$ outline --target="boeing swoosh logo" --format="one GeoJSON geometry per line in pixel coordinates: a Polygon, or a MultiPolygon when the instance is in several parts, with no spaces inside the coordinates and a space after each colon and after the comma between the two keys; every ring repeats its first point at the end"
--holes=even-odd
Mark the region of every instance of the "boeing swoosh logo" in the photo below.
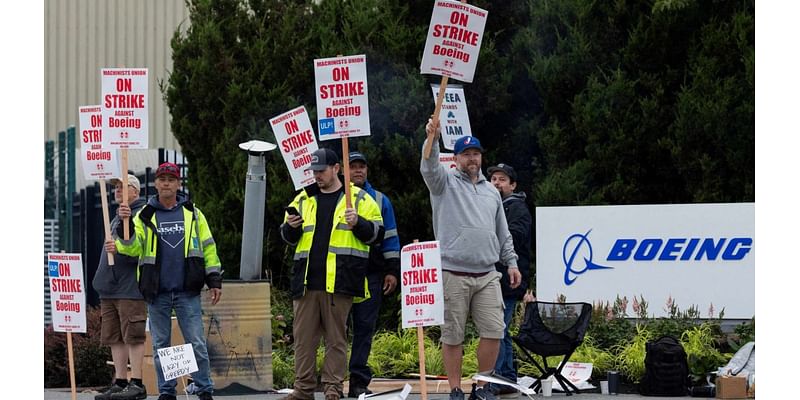
{"type": "Polygon", "coordinates": [[[593,254],[591,244],[587,238],[592,229],[583,234],[576,233],[566,239],[562,252],[562,257],[565,265],[564,282],[566,285],[570,285],[577,279],[577,275],[580,275],[589,270],[608,269],[612,269],[613,267],[599,265],[592,262],[593,254]],[[584,246],[589,257],[583,256],[584,265],[582,269],[578,270],[575,269],[575,261],[584,246]]]}

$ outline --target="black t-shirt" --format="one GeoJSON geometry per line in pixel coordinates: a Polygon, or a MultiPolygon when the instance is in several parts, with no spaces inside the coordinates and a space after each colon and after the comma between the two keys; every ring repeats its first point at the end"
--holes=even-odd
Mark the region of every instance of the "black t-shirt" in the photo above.
{"type": "Polygon", "coordinates": [[[333,227],[333,218],[335,209],[339,199],[343,192],[343,188],[333,193],[320,193],[316,195],[317,204],[315,230],[309,255],[309,264],[307,276],[307,289],[325,291],[326,271],[326,261],[330,240],[331,231],[333,227]]]}

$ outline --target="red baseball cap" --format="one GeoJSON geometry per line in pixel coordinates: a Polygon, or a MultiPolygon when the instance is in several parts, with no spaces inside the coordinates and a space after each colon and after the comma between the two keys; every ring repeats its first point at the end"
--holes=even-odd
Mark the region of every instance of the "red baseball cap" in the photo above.
{"type": "Polygon", "coordinates": [[[170,162],[167,162],[160,164],[155,174],[156,178],[162,175],[166,174],[171,175],[178,179],[181,179],[180,168],[175,164],[170,162]]]}

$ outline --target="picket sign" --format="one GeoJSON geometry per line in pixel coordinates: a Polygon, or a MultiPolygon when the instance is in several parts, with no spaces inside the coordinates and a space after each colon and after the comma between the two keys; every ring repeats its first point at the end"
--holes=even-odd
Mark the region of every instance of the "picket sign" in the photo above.
{"type": "Polygon", "coordinates": [[[48,277],[51,293],[50,298],[53,326],[54,332],[65,332],[67,336],[68,368],[69,370],[72,400],[76,400],[77,395],[74,362],[74,356],[72,340],[72,332],[86,332],[85,292],[83,278],[83,268],[80,253],[67,253],[62,250],[60,253],[47,253],[48,277]]]}
{"type": "MultiPolygon", "coordinates": [[[[98,115],[97,112],[101,111],[101,105],[94,106],[85,106],[79,107],[79,117],[81,136],[81,152],[85,175],[87,179],[92,179],[98,175],[101,191],[101,199],[105,238],[111,239],[109,214],[105,176],[118,176],[119,172],[116,167],[117,157],[116,151],[105,148],[108,152],[109,162],[96,161],[94,172],[90,170],[92,163],[89,163],[90,154],[95,150],[104,150],[102,138],[102,114],[98,115]],[[107,170],[102,172],[98,169],[107,170]]],[[[108,253],[108,266],[114,266],[114,260],[113,253],[108,253]]]]}
{"type": "MultiPolygon", "coordinates": [[[[127,173],[128,169],[128,148],[148,148],[148,112],[149,102],[148,87],[149,77],[147,68],[125,68],[121,66],[117,68],[101,68],[101,97],[103,98],[102,113],[104,121],[118,121],[107,126],[103,141],[107,147],[120,149],[121,169],[120,173],[124,189],[128,187],[127,173]],[[118,113],[126,118],[116,118],[118,113]]],[[[130,240],[129,229],[130,217],[122,218],[124,232],[123,236],[125,240],[130,240]]],[[[123,196],[122,204],[128,205],[127,196],[123,196]]]]}
{"type": "MultiPolygon", "coordinates": [[[[436,131],[440,124],[439,117],[443,100],[449,77],[451,74],[467,82],[472,82],[476,62],[482,39],[487,11],[474,7],[470,7],[468,12],[462,14],[457,11],[452,13],[449,19],[449,24],[436,25],[444,29],[453,28],[453,24],[464,26],[468,26],[476,31],[462,30],[458,26],[459,32],[469,32],[460,39],[469,38],[466,43],[457,44],[457,40],[451,40],[455,45],[459,45],[467,51],[458,51],[462,56],[466,56],[465,62],[454,62],[448,55],[444,56],[445,67],[433,67],[431,63],[442,59],[436,55],[443,55],[435,50],[439,46],[434,44],[436,37],[444,37],[445,34],[435,29],[435,23],[438,19],[437,11],[453,6],[446,6],[450,1],[437,1],[435,4],[422,61],[421,69],[423,73],[434,73],[442,75],[434,112],[432,116],[433,132],[428,134],[427,141],[423,150],[423,157],[427,160],[430,156],[433,141],[438,140],[436,131]],[[469,23],[469,14],[474,14],[476,23],[469,23]]],[[[461,4],[466,4],[466,0],[461,0],[461,4]]]]}
{"type": "Polygon", "coordinates": [[[439,325],[443,324],[444,320],[443,304],[444,296],[441,278],[441,255],[438,241],[420,242],[415,239],[412,244],[404,246],[401,250],[401,298],[402,328],[416,327],[420,364],[420,383],[422,398],[427,400],[426,370],[424,348],[424,326],[439,325]]]}

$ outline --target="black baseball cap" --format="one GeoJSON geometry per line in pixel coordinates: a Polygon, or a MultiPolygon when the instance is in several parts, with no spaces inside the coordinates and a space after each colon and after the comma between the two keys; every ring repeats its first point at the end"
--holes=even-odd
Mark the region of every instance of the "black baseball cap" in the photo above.
{"type": "Polygon", "coordinates": [[[351,163],[355,161],[361,161],[366,164],[367,164],[367,160],[365,156],[361,153],[356,151],[354,152],[350,152],[349,155],[349,163],[351,163]]]}
{"type": "Polygon", "coordinates": [[[332,150],[327,148],[321,148],[312,153],[311,164],[305,170],[321,171],[325,170],[328,166],[332,166],[338,163],[339,161],[338,155],[332,150]]]}
{"type": "Polygon", "coordinates": [[[506,174],[510,179],[513,184],[517,179],[517,175],[513,167],[507,164],[501,163],[497,165],[488,168],[487,172],[490,177],[496,172],[502,172],[506,174]]]}

